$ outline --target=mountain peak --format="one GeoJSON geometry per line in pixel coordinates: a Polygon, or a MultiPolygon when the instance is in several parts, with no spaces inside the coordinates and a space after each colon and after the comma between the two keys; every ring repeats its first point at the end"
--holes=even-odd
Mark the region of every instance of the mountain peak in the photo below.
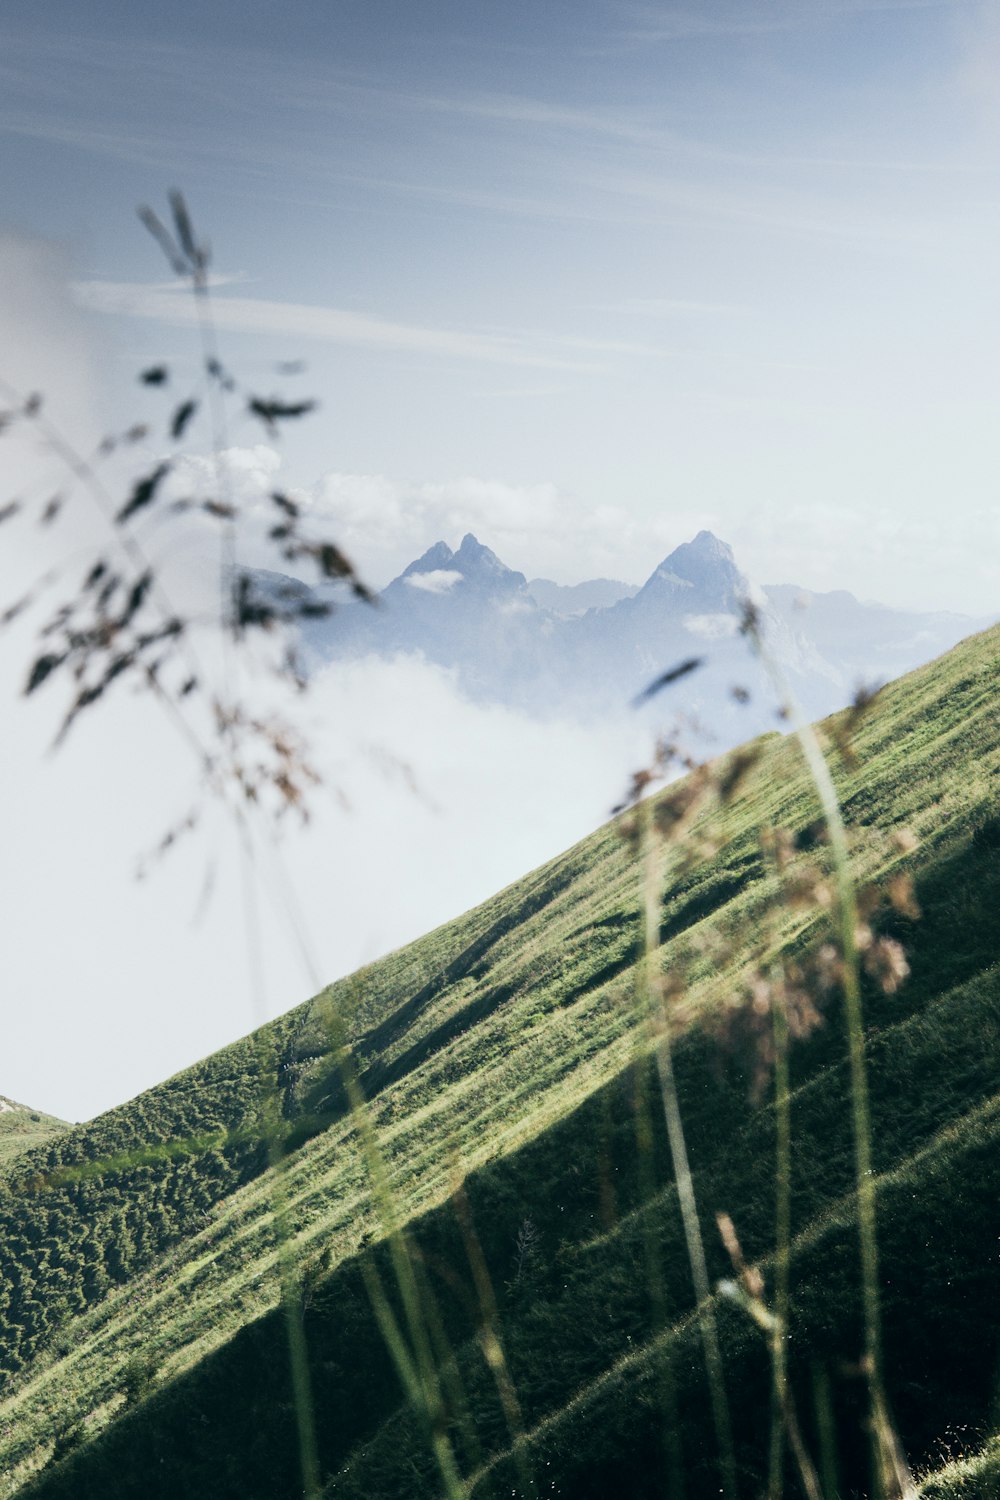
{"type": "Polygon", "coordinates": [[[490,548],[479,542],[472,532],[465,534],[458,549],[454,551],[445,541],[438,541],[407,567],[387,588],[388,597],[395,597],[397,584],[408,582],[422,590],[421,575],[448,574],[447,587],[428,589],[432,593],[451,592],[452,586],[461,582],[466,586],[472,586],[479,592],[507,594],[525,588],[525,576],[507,567],[490,548]]]}
{"type": "Polygon", "coordinates": [[[686,549],[702,557],[735,564],[734,554],[730,546],[718,538],[710,531],[701,529],[690,543],[683,544],[675,551],[680,552],[686,549]]]}
{"type": "Polygon", "coordinates": [[[469,561],[490,561],[502,565],[499,559],[493,551],[478,540],[473,533],[467,532],[463,538],[454,556],[469,561]]]}
{"type": "Polygon", "coordinates": [[[455,555],[450,547],[442,540],[434,544],[419,558],[410,563],[406,568],[401,576],[406,577],[416,573],[424,573],[447,568],[453,560],[455,555]]]}
{"type": "Polygon", "coordinates": [[[691,542],[682,543],[671,552],[657,570],[659,574],[672,573],[696,585],[704,584],[714,577],[735,581],[741,579],[731,547],[706,530],[701,530],[691,542]]]}
{"type": "Polygon", "coordinates": [[[737,566],[732,549],[708,530],[702,529],[691,542],[682,543],[669,554],[654,572],[640,593],[648,598],[654,593],[658,598],[665,590],[672,594],[682,592],[692,600],[695,595],[712,600],[714,608],[733,608],[737,600],[747,595],[748,582],[737,566]]]}
{"type": "Polygon", "coordinates": [[[507,567],[491,549],[478,541],[471,531],[464,536],[458,549],[452,556],[451,565],[462,573],[464,577],[492,585],[499,585],[506,589],[524,588],[526,580],[523,574],[507,567]]]}

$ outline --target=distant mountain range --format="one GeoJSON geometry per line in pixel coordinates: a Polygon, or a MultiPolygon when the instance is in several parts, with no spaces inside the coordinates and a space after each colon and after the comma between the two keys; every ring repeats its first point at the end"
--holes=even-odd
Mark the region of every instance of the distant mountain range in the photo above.
{"type": "MultiPolygon", "coordinates": [[[[303,634],[314,664],[373,653],[383,657],[415,654],[454,672],[461,690],[476,701],[504,703],[543,717],[572,716],[585,720],[626,709],[639,692],[675,664],[697,657],[702,665],[653,704],[657,718],[677,711],[717,749],[775,725],[776,696],[738,628],[745,600],[755,598],[769,648],[808,716],[820,716],[848,703],[859,687],[884,683],[937,656],[990,622],[957,614],[908,612],[860,602],[846,590],[819,594],[786,584],[755,590],[736,564],[731,548],[706,530],[670,553],[639,589],[605,578],[565,587],[540,578],[530,582],[469,533],[455,550],[440,540],[384,588],[378,609],[354,602],[340,606],[330,618],[305,623],[303,634]]],[[[257,574],[258,587],[265,591],[277,585],[277,575],[257,574]]]]}
{"type": "Polygon", "coordinates": [[[602,578],[590,580],[574,585],[560,585],[548,579],[539,578],[528,581],[527,590],[538,605],[563,615],[583,614],[587,609],[609,607],[624,598],[633,597],[638,591],[638,585],[627,584],[621,581],[602,578]]]}

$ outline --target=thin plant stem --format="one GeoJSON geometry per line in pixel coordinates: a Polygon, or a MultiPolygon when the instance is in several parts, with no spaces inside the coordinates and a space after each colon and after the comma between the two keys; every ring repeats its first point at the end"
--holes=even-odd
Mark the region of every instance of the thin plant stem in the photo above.
{"type": "Polygon", "coordinates": [[[813,1366],[812,1382],[824,1500],[838,1500],[839,1490],[837,1475],[835,1425],[829,1375],[825,1367],[818,1363],[813,1366]]]}
{"type": "MultiPolygon", "coordinates": [[[[313,1402],[287,1179],[288,1168],[274,1044],[262,1031],[266,1019],[256,886],[258,867],[248,807],[228,802],[240,842],[249,987],[258,1024],[261,1139],[267,1154],[280,1295],[286,1319],[291,1377],[304,1500],[318,1500],[321,1486],[313,1402]]],[[[374,1266],[364,1266],[375,1312],[407,1392],[427,1418],[433,1449],[449,1500],[463,1500],[466,1490],[455,1461],[428,1332],[443,1340],[443,1326],[418,1283],[366,1106],[351,1065],[343,1036],[339,1036],[337,1049],[350,1103],[352,1119],[373,1182],[408,1327],[411,1357],[374,1266]]],[[[181,229],[186,264],[176,268],[188,278],[194,295],[208,392],[215,477],[221,495],[229,488],[221,455],[228,442],[222,368],[219,361],[207,279],[207,253],[188,244],[181,229]]],[[[150,568],[141,542],[115,525],[116,505],[97,472],[50,421],[36,410],[27,414],[52,451],[94,498],[117,544],[137,570],[150,572],[153,592],[166,619],[175,619],[156,570],[150,568]]],[[[236,568],[236,530],[231,514],[221,533],[220,567],[222,670],[227,689],[235,664],[230,633],[238,629],[232,602],[236,568]]],[[[163,690],[154,672],[147,672],[149,683],[195,750],[212,790],[220,790],[216,756],[201,746],[193,729],[163,690]]],[[[283,891],[286,914],[310,972],[316,971],[291,902],[283,891]]],[[[218,731],[238,771],[233,724],[221,714],[218,731]]],[[[26,410],[28,405],[1,380],[0,391],[26,410]]],[[[186,213],[179,194],[174,195],[175,219],[186,213]]],[[[162,245],[170,235],[153,230],[162,245]]],[[[181,648],[190,654],[190,643],[185,635],[181,648]]],[[[202,676],[193,662],[192,679],[202,676]]]]}
{"type": "MultiPolygon", "coordinates": [[[[277,1090],[277,1060],[263,1030],[258,1028],[257,1043],[261,1089],[262,1130],[270,1169],[270,1194],[276,1246],[280,1294],[285,1320],[301,1474],[305,1500],[318,1500],[321,1485],[307,1345],[302,1320],[301,1297],[290,1222],[286,1159],[281,1140],[281,1116],[277,1090]]],[[[259,916],[256,902],[254,849],[250,831],[243,819],[238,819],[241,838],[245,930],[249,979],[254,1007],[258,1014],[259,1028],[266,1021],[259,916]]]]}
{"type": "Polygon", "coordinates": [[[297,1257],[293,1247],[288,1198],[286,1157],[276,1132],[269,1139],[268,1157],[272,1172],[271,1200],[276,1229],[279,1281],[285,1320],[304,1500],[318,1499],[321,1489],[320,1469],[316,1434],[315,1413],[297,1257]]]}
{"type": "Polygon", "coordinates": [[[772,1018],[775,1059],[774,1067],[776,1151],[775,1174],[776,1201],[775,1208],[775,1319],[771,1334],[772,1376],[773,1380],[768,1489],[769,1500],[781,1500],[783,1482],[785,1414],[788,1400],[787,1367],[791,1209],[791,1134],[787,1012],[783,976],[777,967],[771,974],[772,1018]]]}
{"type": "MultiPolygon", "coordinates": [[[[139,575],[149,572],[152,578],[151,595],[157,600],[164,622],[179,618],[149,557],[142,545],[130,531],[115,524],[114,518],[116,507],[114,500],[93,464],[82,455],[56,424],[41,411],[35,411],[28,418],[50,450],[83,487],[106,524],[113,542],[139,575]]],[[[193,751],[203,770],[210,775],[214,768],[214,760],[208,749],[201,744],[194,730],[163,689],[156,674],[147,673],[147,681],[174,724],[193,751]]],[[[202,674],[189,637],[186,632],[181,641],[190,674],[197,677],[202,674]]],[[[25,406],[25,398],[0,375],[0,395],[21,409],[25,406]]]]}
{"type": "Polygon", "coordinates": [[[515,1386],[506,1358],[500,1333],[500,1320],[492,1281],[476,1228],[464,1181],[455,1168],[452,1197],[455,1213],[476,1292],[480,1318],[479,1342],[486,1363],[493,1377],[507,1427],[518,1476],[526,1495],[533,1496],[537,1493],[535,1481],[526,1457],[523,1417],[515,1386]]]}
{"type": "MultiPolygon", "coordinates": [[[[636,1149],[637,1193],[642,1229],[643,1252],[654,1334],[661,1334],[667,1326],[667,1303],[660,1243],[657,1236],[653,1212],[656,1187],[653,1122],[650,1095],[648,1059],[655,1045],[653,1020],[649,1012],[645,964],[636,965],[635,978],[641,1021],[637,1031],[634,1063],[633,1115],[636,1149]]],[[[663,1338],[661,1355],[657,1362],[663,1423],[663,1443],[668,1475],[667,1493],[680,1500],[684,1492],[684,1465],[680,1429],[677,1417],[677,1395],[669,1340],[663,1338]]]]}
{"type": "MultiPolygon", "coordinates": [[[[445,1428],[444,1409],[431,1346],[434,1331],[444,1338],[426,1289],[421,1293],[386,1176],[365,1101],[351,1065],[344,1035],[337,1035],[336,1048],[352,1114],[379,1205],[416,1358],[416,1371],[432,1438],[432,1444],[448,1496],[459,1497],[465,1494],[445,1428]]],[[[219,381],[221,369],[205,263],[195,262],[191,275],[204,363],[208,378],[216,479],[221,491],[228,490],[228,479],[221,462],[221,452],[228,439],[224,392],[219,381]]],[[[220,589],[223,610],[222,641],[228,641],[227,609],[233,633],[238,629],[235,616],[236,534],[232,519],[223,526],[220,539],[220,589]]],[[[280,902],[312,983],[319,985],[316,965],[272,836],[271,851],[280,902]]],[[[412,1389],[413,1365],[401,1360],[401,1336],[389,1312],[381,1282],[372,1280],[368,1288],[383,1306],[375,1310],[404,1383],[412,1389]]],[[[292,1362],[308,1375],[308,1360],[297,1361],[292,1338],[293,1327],[301,1338],[304,1354],[304,1336],[290,1303],[288,1313],[292,1362]]],[[[309,1401],[308,1424],[313,1424],[311,1396],[300,1374],[295,1387],[296,1408],[303,1401],[309,1401]]],[[[284,1157],[280,1155],[275,1164],[280,1177],[284,1157]]],[[[224,653],[224,671],[231,670],[228,653],[224,653]]]]}
{"type": "Polygon", "coordinates": [[[771,1459],[777,1454],[777,1472],[769,1476],[768,1500],[781,1489],[785,1436],[797,1469],[804,1500],[824,1500],[814,1465],[803,1440],[792,1393],[787,1377],[786,1361],[781,1350],[787,1336],[787,1318],[783,1321],[765,1301],[763,1282],[758,1271],[747,1266],[732,1222],[727,1214],[719,1214],[717,1221],[738,1278],[737,1282],[721,1283],[720,1289],[742,1306],[757,1327],[766,1332],[772,1360],[772,1404],[771,1459]],[[775,1432],[780,1436],[776,1445],[775,1432]]]}
{"type": "Polygon", "coordinates": [[[885,1500],[891,1428],[888,1424],[882,1382],[877,1227],[871,1122],[857,938],[858,909],[845,826],[833,780],[813,727],[807,723],[778,665],[767,647],[755,616],[747,622],[747,634],[773,682],[798,742],[821,805],[831,848],[837,898],[836,914],[843,969],[842,982],[848,1043],[861,1279],[863,1334],[863,1364],[868,1384],[874,1493],[876,1500],[885,1500]]]}
{"type": "Polygon", "coordinates": [[[456,1422],[464,1440],[466,1468],[477,1470],[482,1462],[482,1451],[455,1353],[447,1332],[438,1299],[430,1282],[429,1268],[417,1250],[413,1257],[415,1274],[423,1313],[443,1397],[442,1408],[446,1407],[455,1414],[456,1422]]]}
{"type": "MultiPolygon", "coordinates": [[[[333,1008],[330,1015],[330,1030],[339,1067],[359,1145],[371,1181],[402,1304],[412,1356],[406,1367],[414,1372],[420,1393],[419,1407],[427,1420],[432,1448],[448,1500],[464,1500],[468,1489],[460,1474],[447,1430],[447,1420],[434,1360],[420,1291],[404,1229],[399,1221],[395,1197],[390,1184],[367,1105],[352,1062],[341,1017],[333,1008]]],[[[389,1342],[390,1354],[398,1361],[399,1340],[394,1338],[389,1342]]],[[[377,1318],[388,1327],[387,1309],[375,1308],[377,1318]]]]}
{"type": "Polygon", "coordinates": [[[803,1441],[794,1403],[786,1384],[783,1411],[784,1425],[798,1472],[805,1500],[824,1500],[815,1468],[803,1441]]]}
{"type": "Polygon", "coordinates": [[[675,1181],[694,1288],[723,1488],[721,1492],[732,1500],[739,1494],[729,1409],[706,1260],[675,1078],[670,1037],[670,1023],[656,962],[660,941],[660,860],[650,821],[648,804],[642,804],[643,825],[644,971],[648,1010],[656,1026],[655,1058],[675,1181]]]}
{"type": "MultiPolygon", "coordinates": [[[[381,1278],[369,1257],[363,1257],[363,1269],[373,1311],[408,1398],[425,1419],[432,1435],[432,1445],[446,1491],[454,1500],[465,1495],[465,1486],[459,1475],[452,1447],[444,1428],[444,1411],[431,1343],[439,1320],[427,1286],[420,1287],[376,1137],[370,1110],[356,1075],[341,1014],[330,1008],[329,1027],[333,1049],[366,1169],[373,1185],[410,1336],[412,1356],[392,1310],[381,1278]]],[[[272,830],[268,848],[274,897],[285,919],[307,976],[315,989],[319,989],[318,966],[280,849],[272,830]]],[[[453,1394],[456,1406],[465,1410],[465,1393],[459,1382],[453,1394]]],[[[443,1328],[438,1327],[439,1341],[444,1338],[443,1328]]]]}
{"type": "MultiPolygon", "coordinates": [[[[220,376],[221,366],[207,274],[207,265],[199,261],[192,268],[191,281],[194,298],[208,399],[209,418],[212,432],[212,462],[220,499],[231,500],[231,487],[221,456],[228,448],[228,422],[224,392],[220,376]]],[[[239,629],[236,610],[237,558],[235,507],[230,504],[230,516],[222,524],[219,535],[219,566],[220,632],[223,648],[223,674],[228,679],[231,668],[227,647],[231,633],[234,641],[239,629]]]]}

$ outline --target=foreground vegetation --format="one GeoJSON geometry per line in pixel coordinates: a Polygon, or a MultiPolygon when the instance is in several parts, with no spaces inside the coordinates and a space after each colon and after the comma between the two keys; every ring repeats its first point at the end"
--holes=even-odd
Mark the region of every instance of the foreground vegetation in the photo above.
{"type": "MultiPolygon", "coordinates": [[[[767,1472],[772,1379],[767,1340],[748,1312],[714,1216],[727,1213],[770,1298],[780,1277],[775,1198],[790,1187],[789,1381],[826,1500],[868,1489],[855,1164],[840,988],[831,969],[829,862],[813,786],[795,743],[776,734],[659,794],[649,820],[680,832],[656,872],[657,949],[648,959],[640,816],[633,810],[496,898],[121,1108],[3,1164],[4,1283],[0,1301],[2,1496],[290,1496],[302,1494],[302,1373],[289,1364],[288,1250],[297,1266],[292,1339],[304,1337],[318,1472],[325,1496],[439,1495],[441,1443],[453,1453],[464,1491],[480,1495],[718,1494],[721,1484],[683,1219],[663,1121],[647,996],[652,968],[668,998],[676,1079],[707,1255],[718,1329],[741,1492],[758,1494],[767,1472]],[[816,1013],[790,1053],[791,1175],[782,1174],[765,985],[778,969],[801,985],[816,1013]],[[432,1430],[404,1394],[385,1333],[406,1324],[406,1279],[398,1276],[401,1242],[416,1288],[439,1404],[432,1430]],[[348,1097],[355,1077],[370,1105],[360,1116],[348,1097]],[[335,1045],[343,1027],[350,1067],[335,1045]]],[[[1000,991],[994,929],[1000,886],[998,631],[990,631],[882,692],[846,744],[847,715],[826,727],[871,945],[865,983],[886,1388],[901,1442],[929,1500],[996,1496],[997,1300],[996,1203],[1000,1194],[1000,991]]]]}

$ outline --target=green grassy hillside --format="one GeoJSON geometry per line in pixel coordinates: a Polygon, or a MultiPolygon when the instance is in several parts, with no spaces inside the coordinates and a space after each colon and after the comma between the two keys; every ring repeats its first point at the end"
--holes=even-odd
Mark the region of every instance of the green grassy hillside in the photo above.
{"type": "Polygon", "coordinates": [[[24,1150],[40,1146],[58,1134],[71,1128],[66,1122],[32,1109],[0,1094],[0,1168],[24,1150]]]}
{"type": "MultiPolygon", "coordinates": [[[[324,1496],[437,1496],[443,1488],[432,1450],[451,1446],[467,1493],[582,1496],[720,1493],[720,1485],[683,1224],[667,1144],[645,995],[659,973],[668,997],[677,1085],[712,1284],[733,1274],[713,1219],[726,1211],[770,1290],[775,1282],[776,1115],[758,997],[779,962],[823,1012],[791,1051],[791,1307],[788,1367],[806,1442],[826,1459],[827,1500],[867,1488],[855,1185],[847,1046],[838,984],[821,985],[830,968],[829,853],[798,746],[774,734],[751,764],[737,755],[661,794],[653,808],[662,827],[685,828],[655,875],[660,948],[643,964],[644,869],[627,815],[482,906],[130,1103],[4,1163],[0,1185],[4,1245],[0,1319],[0,1496],[227,1496],[276,1500],[303,1494],[287,1328],[304,1335],[324,1496]],[[372,1189],[373,1140],[405,1239],[441,1407],[430,1432],[406,1399],[382,1334],[389,1314],[405,1325],[383,1195],[372,1189]],[[301,1279],[297,1306],[280,1308],[275,1202],[301,1279]],[[364,1117],[350,1110],[344,1078],[355,1075],[370,1103],[364,1117]],[[346,1030],[350,1069],[334,1047],[338,1023],[346,1030]],[[373,1278],[389,1290],[372,1312],[373,1278]]],[[[886,1385],[900,1439],[929,1496],[997,1496],[998,1202],[1000,1198],[1000,998],[996,914],[1000,900],[1000,631],[992,630],[884,691],[855,731],[852,755],[830,752],[868,923],[907,950],[911,974],[899,988],[874,947],[865,983],[886,1385]]],[[[758,1494],[767,1462],[770,1380],[766,1340],[741,1307],[714,1297],[742,1494],[758,1494]]]]}

